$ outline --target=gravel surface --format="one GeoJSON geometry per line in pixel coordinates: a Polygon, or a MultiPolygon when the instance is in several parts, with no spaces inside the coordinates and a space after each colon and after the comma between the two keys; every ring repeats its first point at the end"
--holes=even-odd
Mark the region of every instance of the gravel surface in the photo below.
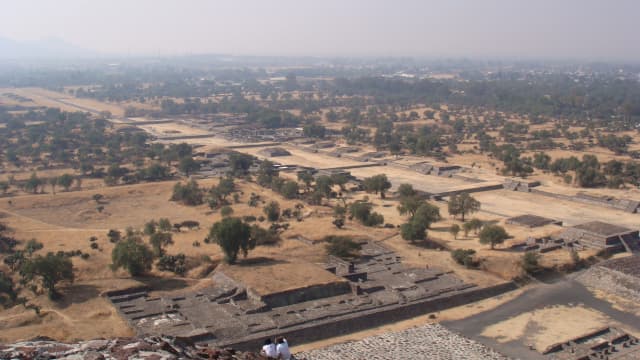
{"type": "Polygon", "coordinates": [[[358,341],[335,345],[325,348],[296,354],[296,359],[319,360],[351,360],[416,359],[447,360],[504,360],[508,358],[474,341],[457,334],[438,324],[429,324],[398,332],[394,332],[371,337],[358,341]]]}

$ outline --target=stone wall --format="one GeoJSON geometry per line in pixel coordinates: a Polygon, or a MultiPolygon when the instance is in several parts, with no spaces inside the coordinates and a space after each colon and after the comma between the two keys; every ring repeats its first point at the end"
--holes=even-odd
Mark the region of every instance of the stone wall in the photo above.
{"type": "Polygon", "coordinates": [[[513,282],[509,282],[490,287],[475,289],[453,295],[449,297],[391,306],[372,310],[367,312],[323,321],[316,321],[286,329],[281,329],[276,333],[272,332],[253,334],[249,337],[221,345],[223,347],[227,346],[242,350],[256,349],[260,346],[266,337],[277,335],[286,337],[292,345],[314,341],[338,336],[412,318],[418,316],[443,310],[449,308],[463,305],[505,293],[516,289],[518,287],[513,282]]]}

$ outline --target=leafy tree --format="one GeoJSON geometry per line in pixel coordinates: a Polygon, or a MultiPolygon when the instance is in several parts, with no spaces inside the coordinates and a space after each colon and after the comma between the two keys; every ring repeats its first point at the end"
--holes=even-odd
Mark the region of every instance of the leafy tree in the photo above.
{"type": "Polygon", "coordinates": [[[522,268],[527,274],[532,274],[540,270],[539,259],[540,255],[533,251],[528,251],[523,254],[521,264],[522,268]]]}
{"type": "Polygon", "coordinates": [[[413,217],[420,206],[425,203],[423,199],[420,198],[416,195],[410,195],[412,196],[401,197],[400,202],[397,208],[398,212],[402,215],[409,214],[410,217],[413,217]]]}
{"type": "Polygon", "coordinates": [[[6,195],[10,187],[10,185],[8,181],[0,181],[0,191],[2,191],[2,194],[5,195],[6,195]]]}
{"type": "Polygon", "coordinates": [[[411,220],[415,224],[425,228],[429,228],[433,222],[440,220],[440,216],[439,209],[437,206],[424,202],[416,211],[414,215],[411,220]]]}
{"type": "Polygon", "coordinates": [[[417,193],[414,189],[412,185],[407,183],[403,183],[398,187],[397,191],[398,195],[402,198],[411,197],[415,196],[417,193]]]}
{"type": "Polygon", "coordinates": [[[426,237],[426,228],[418,224],[417,224],[410,221],[401,225],[400,230],[401,235],[403,239],[413,242],[417,240],[424,240],[426,237]]]}
{"type": "Polygon", "coordinates": [[[153,253],[147,246],[134,237],[129,237],[127,240],[118,242],[112,252],[112,268],[114,271],[120,268],[124,268],[129,272],[131,276],[139,276],[151,270],[153,259],[153,253]]]}
{"type": "Polygon", "coordinates": [[[457,224],[452,224],[449,229],[449,231],[454,237],[454,239],[457,239],[457,236],[458,234],[461,230],[460,226],[457,224]]]}
{"type": "Polygon", "coordinates": [[[475,255],[476,251],[472,249],[457,249],[451,252],[451,256],[458,264],[463,265],[468,268],[474,268],[478,266],[478,262],[474,260],[473,255],[475,255]]]}
{"type": "Polygon", "coordinates": [[[323,240],[328,243],[326,245],[326,250],[328,254],[344,259],[351,259],[355,258],[359,256],[359,250],[361,250],[361,245],[348,237],[342,236],[328,236],[323,240]]]}
{"type": "Polygon", "coordinates": [[[92,199],[97,203],[99,203],[104,197],[104,195],[97,193],[92,195],[92,199]]]}
{"type": "Polygon", "coordinates": [[[379,174],[365,179],[364,178],[363,183],[364,187],[367,192],[374,192],[376,194],[380,193],[380,197],[384,199],[386,191],[391,188],[391,184],[388,180],[386,174],[379,174]]]}
{"type": "Polygon", "coordinates": [[[150,236],[156,233],[157,227],[158,225],[156,221],[154,220],[148,221],[150,222],[145,223],[143,231],[144,234],[150,236]]]}
{"type": "Polygon", "coordinates": [[[202,204],[204,195],[202,190],[194,179],[192,179],[184,185],[180,182],[176,183],[174,186],[171,201],[176,201],[181,202],[186,205],[193,206],[202,204]]]}
{"type": "Polygon", "coordinates": [[[490,244],[492,251],[496,244],[502,244],[505,240],[509,238],[509,235],[504,228],[498,225],[492,224],[486,226],[481,230],[479,235],[480,243],[485,244],[490,244]]]}
{"type": "Polygon", "coordinates": [[[40,179],[35,172],[33,172],[30,177],[25,183],[24,187],[27,192],[37,193],[39,187],[43,184],[43,180],[40,179]]]}
{"type": "Polygon", "coordinates": [[[14,286],[12,278],[4,273],[5,272],[0,271],[0,305],[7,308],[11,306],[17,301],[18,297],[18,293],[14,286]]]}
{"type": "Polygon", "coordinates": [[[366,226],[374,226],[384,223],[384,218],[382,215],[372,211],[372,204],[365,202],[355,202],[349,208],[351,217],[356,219],[366,226]]]}
{"type": "Polygon", "coordinates": [[[298,197],[299,187],[297,182],[290,180],[285,181],[285,182],[280,189],[281,194],[287,199],[294,199],[298,197]]]}
{"type": "Polygon", "coordinates": [[[70,259],[63,254],[54,254],[50,252],[45,256],[39,255],[33,258],[25,260],[20,269],[20,274],[24,282],[31,282],[39,278],[42,285],[48,292],[49,298],[54,299],[59,297],[55,287],[59,282],[65,280],[73,282],[74,278],[73,269],[73,265],[70,259]]]}
{"type": "Polygon", "coordinates": [[[150,235],[150,243],[152,247],[155,256],[160,257],[165,253],[163,248],[173,243],[172,234],[168,232],[156,232],[150,235]]]}
{"type": "Polygon", "coordinates": [[[211,227],[209,234],[209,238],[218,244],[221,248],[225,255],[225,262],[232,264],[236,262],[238,254],[241,250],[246,258],[248,251],[255,247],[255,241],[252,241],[251,236],[251,227],[238,218],[229,217],[217,222],[211,227]]]}
{"type": "Polygon", "coordinates": [[[229,206],[224,206],[220,209],[220,213],[222,217],[227,217],[231,216],[234,212],[233,208],[229,206]]]}
{"type": "Polygon", "coordinates": [[[316,193],[323,194],[321,195],[325,197],[328,198],[331,196],[331,187],[333,186],[333,182],[329,176],[323,175],[316,178],[316,183],[315,187],[316,193]]]}
{"type": "Polygon", "coordinates": [[[313,175],[308,171],[299,171],[297,174],[297,179],[305,184],[306,190],[308,192],[314,180],[313,175]]]}
{"type": "Polygon", "coordinates": [[[249,169],[253,163],[254,159],[252,156],[246,154],[234,152],[230,154],[229,158],[231,171],[232,174],[238,176],[243,176],[247,174],[249,169]]]}
{"type": "Polygon", "coordinates": [[[65,191],[69,191],[70,188],[73,183],[74,179],[73,175],[67,174],[66,173],[58,177],[57,181],[59,185],[63,187],[65,191]]]}
{"type": "Polygon", "coordinates": [[[264,207],[263,210],[268,220],[272,222],[278,221],[278,220],[280,216],[280,208],[279,203],[275,201],[272,201],[264,207]]]}
{"type": "Polygon", "coordinates": [[[188,176],[192,173],[200,169],[200,164],[199,162],[195,160],[189,155],[184,157],[180,159],[178,167],[178,169],[182,172],[187,176],[188,176]]]}
{"type": "Polygon", "coordinates": [[[448,213],[453,216],[462,215],[462,221],[464,222],[465,215],[476,212],[480,210],[480,204],[477,200],[467,193],[461,193],[452,195],[448,203],[448,213]]]}
{"type": "Polygon", "coordinates": [[[30,240],[26,242],[24,249],[27,254],[32,255],[34,252],[39,250],[43,248],[43,244],[35,239],[30,239],[30,240]]]}
{"type": "Polygon", "coordinates": [[[158,229],[161,231],[166,232],[170,232],[172,229],[172,225],[169,219],[165,218],[160,218],[158,221],[158,229]]]}

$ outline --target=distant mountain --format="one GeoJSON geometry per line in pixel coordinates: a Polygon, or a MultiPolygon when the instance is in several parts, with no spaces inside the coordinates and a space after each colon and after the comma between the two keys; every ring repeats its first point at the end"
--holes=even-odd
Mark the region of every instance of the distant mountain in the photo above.
{"type": "Polygon", "coordinates": [[[0,37],[0,59],[47,58],[71,58],[95,56],[98,55],[93,52],[73,45],[65,42],[63,40],[54,38],[35,41],[22,42],[0,37]]]}

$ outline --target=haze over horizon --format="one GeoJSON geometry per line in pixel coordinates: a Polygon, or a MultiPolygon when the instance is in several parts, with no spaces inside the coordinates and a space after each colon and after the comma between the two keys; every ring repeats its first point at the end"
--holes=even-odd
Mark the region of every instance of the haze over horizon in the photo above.
{"type": "Polygon", "coordinates": [[[477,1],[471,0],[435,1],[403,0],[391,2],[357,0],[347,1],[330,0],[311,3],[289,0],[270,2],[256,0],[222,1],[193,0],[188,2],[175,0],[99,1],[64,0],[60,1],[25,0],[4,4],[0,17],[0,37],[25,42],[57,37],[75,46],[106,55],[174,55],[215,53],[241,55],[316,56],[424,56],[501,57],[639,61],[640,48],[634,44],[637,27],[635,19],[640,10],[640,2],[629,0],[610,2],[594,0],[544,0],[525,2],[498,0],[477,1]]]}

